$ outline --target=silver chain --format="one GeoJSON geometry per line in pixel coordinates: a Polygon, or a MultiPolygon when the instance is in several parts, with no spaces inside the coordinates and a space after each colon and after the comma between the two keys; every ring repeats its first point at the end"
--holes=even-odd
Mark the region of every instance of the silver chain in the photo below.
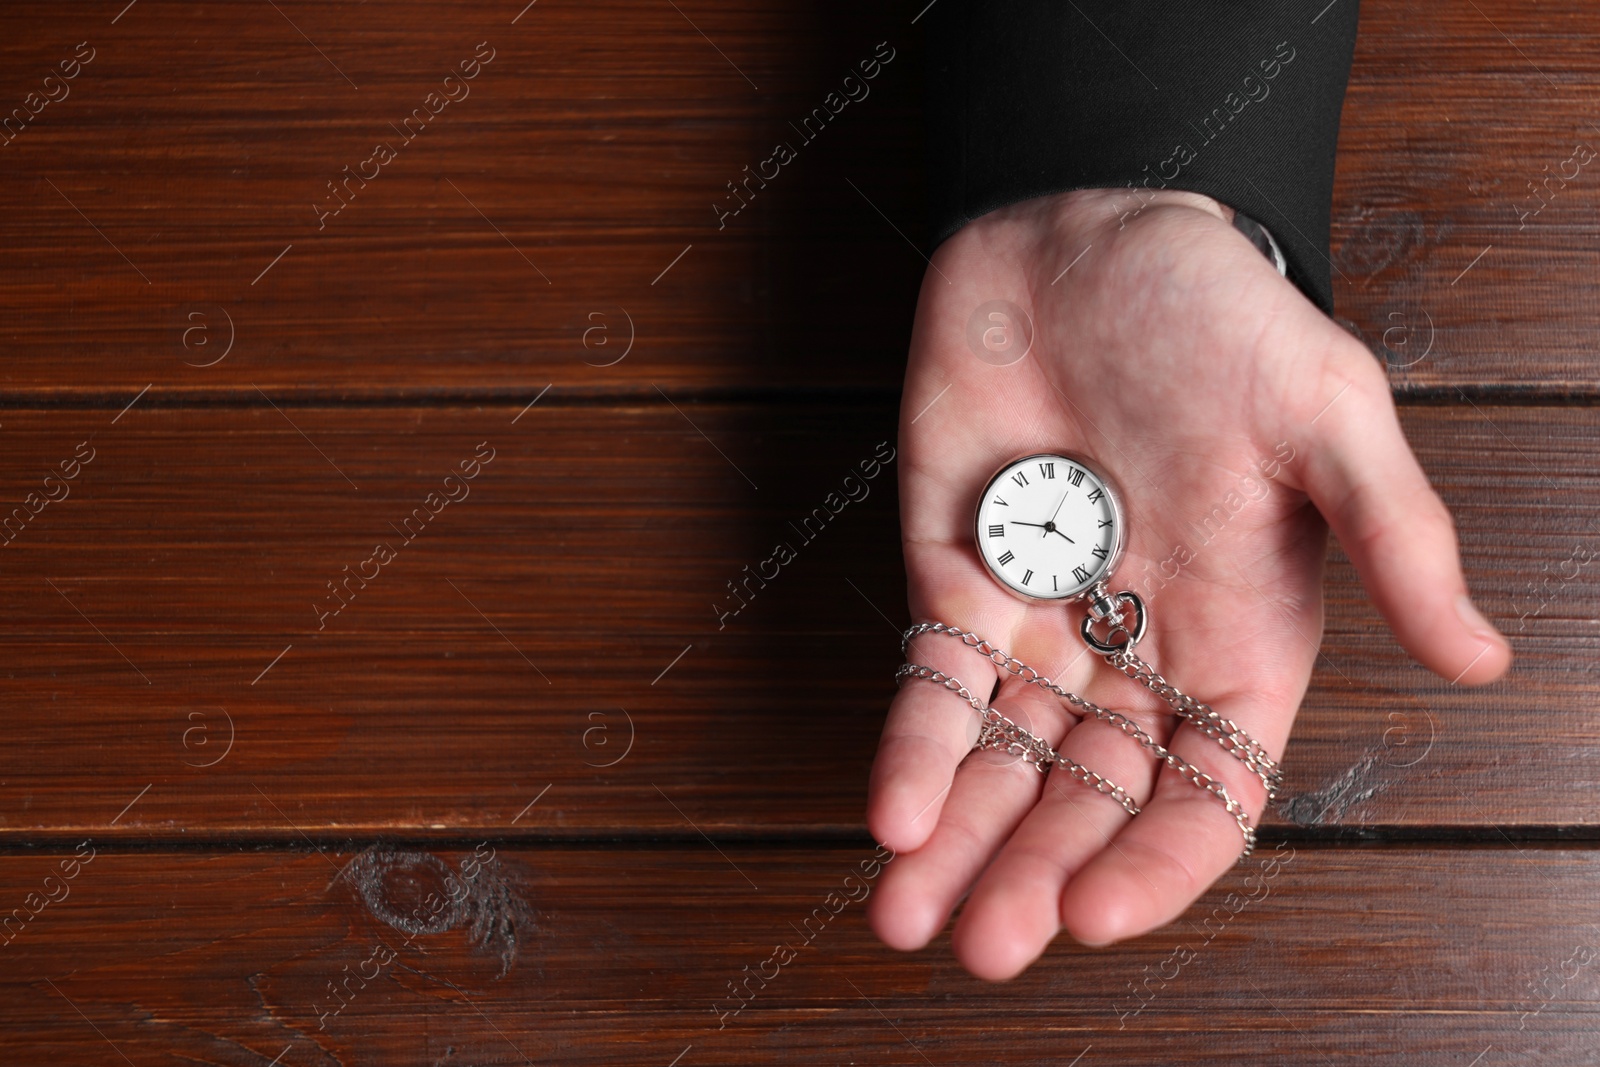
{"type": "Polygon", "coordinates": [[[1224,718],[1208,705],[1184,693],[1175,687],[1130,649],[1105,657],[1109,664],[1130,678],[1145,686],[1168,703],[1176,715],[1186,720],[1195,728],[1218,743],[1252,770],[1262,782],[1270,801],[1276,800],[1282,781],[1282,771],[1279,765],[1269,757],[1262,746],[1232,721],[1224,718]]]}
{"type": "Polygon", "coordinates": [[[1029,762],[1042,773],[1048,773],[1051,764],[1063,766],[1073,777],[1101,793],[1114,799],[1131,815],[1138,815],[1141,809],[1122,787],[1056,751],[1044,740],[992,707],[986,706],[957,679],[929,667],[907,663],[897,670],[896,680],[906,677],[914,677],[934,682],[964,698],[982,718],[978,743],[974,747],[1002,749],[1029,762]]]}
{"type": "Polygon", "coordinates": [[[1172,711],[1240,760],[1261,780],[1269,802],[1276,800],[1282,777],[1278,764],[1268,756],[1264,748],[1233,722],[1223,718],[1209,706],[1186,695],[1138,657],[1134,650],[1144,634],[1149,619],[1143,599],[1129,589],[1113,594],[1102,579],[1089,591],[1088,614],[1079,630],[1085,642],[1114,668],[1143,685],[1167,702],[1172,711]],[[1104,640],[1094,634],[1094,625],[1104,623],[1110,628],[1104,640]],[[1118,634],[1122,635],[1122,641],[1111,641],[1118,634]]]}
{"type": "MultiPolygon", "coordinates": [[[[1276,800],[1282,779],[1282,770],[1257,741],[1231,720],[1224,718],[1208,705],[1194,699],[1172,685],[1124,644],[1121,649],[1103,656],[1109,664],[1162,698],[1176,714],[1238,759],[1260,779],[1270,802],[1276,800]]],[[[904,655],[912,638],[922,633],[946,633],[958,637],[996,664],[1029,684],[1035,684],[1078,706],[1094,712],[1096,716],[1121,727],[1117,713],[1107,712],[1065,689],[972,633],[941,623],[921,623],[908,628],[903,635],[902,650],[904,655]]]]}
{"type": "MultiPolygon", "coordinates": [[[[1236,820],[1246,844],[1240,859],[1250,856],[1255,846],[1256,834],[1242,805],[1230,795],[1223,783],[1167,750],[1129,718],[1068,691],[1045,676],[975,634],[944,623],[932,622],[913,625],[903,634],[902,649],[905,653],[912,638],[924,633],[941,633],[956,637],[1026,683],[1037,685],[1121,730],[1190,783],[1214,796],[1236,820]]],[[[1278,777],[1277,768],[1253,740],[1204,705],[1190,701],[1210,714],[1199,713],[1216,732],[1207,736],[1232,740],[1242,735],[1246,739],[1231,749],[1226,741],[1222,745],[1261,777],[1271,799],[1275,794],[1278,777]]],[[[916,677],[935,681],[966,699],[986,719],[991,710],[955,679],[927,667],[906,663],[899,668],[895,678],[916,677]]],[[[1117,796],[1109,789],[1102,788],[1085,775],[1110,785],[1104,778],[1068,761],[1072,774],[1107,795],[1117,796]]],[[[1151,671],[1149,676],[1185,700],[1190,700],[1151,671]]],[[[1150,670],[1134,655],[1125,650],[1116,654],[1150,670]]],[[[1173,710],[1186,719],[1197,713],[1187,706],[1180,710],[1176,705],[1173,710]]],[[[1131,799],[1122,806],[1137,815],[1136,805],[1130,809],[1131,799]]],[[[1028,732],[1008,719],[1004,720],[1017,730],[1028,732]]],[[[1052,751],[1041,739],[1033,739],[1047,751],[1052,751]]],[[[1152,691],[1173,702],[1152,685],[1152,691]]],[[[1196,722],[1196,726],[1206,733],[1206,727],[1196,722]]]]}

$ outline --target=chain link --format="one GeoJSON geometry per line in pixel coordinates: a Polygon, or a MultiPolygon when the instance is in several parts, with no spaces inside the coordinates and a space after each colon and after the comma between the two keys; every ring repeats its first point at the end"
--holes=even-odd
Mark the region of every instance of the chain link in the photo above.
{"type": "Polygon", "coordinates": [[[1030,763],[1042,773],[1047,773],[1052,764],[1061,766],[1074,778],[1116,801],[1131,815],[1138,815],[1142,809],[1125,790],[1110,780],[1057,752],[1046,742],[993,707],[986,706],[960,683],[958,679],[926,666],[907,663],[898,668],[895,680],[911,677],[932,681],[965,698],[982,719],[977,747],[1001,749],[1030,763]]]}
{"type": "MultiPolygon", "coordinates": [[[[902,652],[907,652],[911,639],[924,633],[946,634],[955,637],[1025,683],[1039,686],[1098,719],[1116,727],[1193,785],[1214,796],[1236,821],[1246,844],[1239,859],[1247,858],[1255,849],[1256,833],[1242,804],[1231,796],[1223,783],[1172,753],[1125,715],[1105,708],[1063,688],[1050,679],[971,632],[939,622],[914,624],[903,633],[902,652]]],[[[1243,735],[1246,741],[1234,743],[1246,754],[1256,753],[1270,770],[1264,770],[1260,763],[1250,761],[1225,743],[1223,747],[1239,758],[1262,778],[1270,800],[1276,794],[1278,768],[1248,735],[1207,707],[1191,700],[1201,711],[1173,708],[1182,717],[1200,716],[1205,722],[1194,724],[1205,733],[1208,725],[1217,732],[1207,732],[1210,737],[1233,739],[1243,735]]],[[[963,697],[981,716],[993,712],[956,679],[930,668],[907,663],[898,668],[896,679],[916,677],[934,681],[963,697]]],[[[1103,782],[1103,778],[1072,763],[1069,769],[1073,775],[1109,795],[1114,795],[1078,773],[1077,769],[1103,782]]],[[[1190,700],[1151,670],[1152,677],[1178,696],[1190,700]]],[[[1122,651],[1116,658],[1126,657],[1149,670],[1136,656],[1122,651]]],[[[1136,805],[1130,809],[1131,800],[1122,805],[1136,815],[1136,805]]],[[[1152,691],[1173,703],[1161,691],[1152,687],[1152,691]]]]}
{"type": "Polygon", "coordinates": [[[1242,762],[1261,780],[1269,802],[1276,800],[1283,776],[1278,764],[1268,756],[1264,748],[1233,722],[1224,718],[1207,705],[1185,694],[1137,656],[1134,650],[1144,633],[1148,620],[1144,600],[1128,589],[1112,594],[1103,580],[1093,588],[1088,614],[1082,628],[1084,640],[1112,666],[1165,700],[1173,711],[1242,762]],[[1092,621],[1108,621],[1125,635],[1124,641],[1114,644],[1103,642],[1092,635],[1092,621]],[[1131,609],[1136,627],[1130,632],[1126,627],[1124,617],[1131,609]]]}
{"type": "Polygon", "coordinates": [[[1170,683],[1134,652],[1124,650],[1104,658],[1111,666],[1143,685],[1167,702],[1175,714],[1189,722],[1196,729],[1219,743],[1224,749],[1244,763],[1263,782],[1269,801],[1276,800],[1282,781],[1282,771],[1279,765],[1269,757],[1262,746],[1232,721],[1224,718],[1208,705],[1184,693],[1170,683]]]}
{"type": "MultiPolygon", "coordinates": [[[[1231,720],[1224,718],[1208,705],[1185,694],[1153,669],[1135,653],[1125,647],[1104,657],[1108,664],[1149,689],[1164,700],[1178,717],[1184,719],[1239,760],[1261,780],[1269,802],[1276,801],[1282,780],[1282,770],[1257,741],[1231,720]]],[[[946,624],[934,622],[916,624],[905,631],[902,641],[902,654],[907,651],[911,639],[923,633],[943,633],[956,637],[1026,683],[1037,685],[1127,731],[1120,721],[1123,717],[1100,708],[1068,691],[972,633],[946,624]]]]}

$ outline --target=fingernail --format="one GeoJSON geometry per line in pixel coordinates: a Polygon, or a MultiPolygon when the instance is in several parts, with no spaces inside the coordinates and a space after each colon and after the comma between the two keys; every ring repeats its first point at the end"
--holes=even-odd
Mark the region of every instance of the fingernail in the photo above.
{"type": "Polygon", "coordinates": [[[1472,602],[1469,595],[1464,593],[1457,596],[1456,604],[1459,617],[1466,626],[1487,641],[1500,644],[1504,640],[1497,630],[1472,602]]]}

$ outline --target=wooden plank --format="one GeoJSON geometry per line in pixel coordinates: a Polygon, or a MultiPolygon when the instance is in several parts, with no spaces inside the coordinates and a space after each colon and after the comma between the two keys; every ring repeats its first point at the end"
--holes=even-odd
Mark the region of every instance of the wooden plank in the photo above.
{"type": "Polygon", "coordinates": [[[651,393],[652,383],[705,388],[899,383],[906,319],[883,309],[912,302],[924,261],[874,208],[877,204],[909,234],[920,228],[917,128],[920,73],[908,15],[829,5],[603,3],[489,11],[412,0],[377,11],[358,3],[207,8],[144,4],[112,26],[48,4],[13,5],[0,16],[0,67],[30,74],[6,91],[19,101],[86,36],[92,56],[60,103],[50,104],[6,146],[0,199],[20,208],[0,216],[0,282],[9,355],[0,382],[14,394],[95,393],[145,385],[200,396],[268,389],[276,395],[526,395],[557,379],[567,386],[651,393]],[[875,74],[830,121],[794,129],[865,60],[875,74]],[[767,185],[739,186],[782,139],[797,153],[767,185]],[[422,127],[403,124],[436,91],[458,97],[422,127]],[[395,153],[388,163],[373,154],[380,141],[395,153]]]}
{"type": "Polygon", "coordinates": [[[1450,0],[1444,3],[1366,3],[1361,8],[1361,28],[1341,125],[1333,230],[1336,299],[1339,318],[1391,364],[1397,389],[1454,396],[1454,388],[1481,382],[1545,395],[1592,394],[1599,373],[1591,340],[1600,326],[1600,306],[1584,289],[1595,268],[1593,236],[1600,224],[1600,137],[1589,102],[1600,80],[1595,39],[1600,30],[1600,11],[1581,0],[1556,2],[1450,0]]]}
{"type": "Polygon", "coordinates": [[[490,842],[462,851],[366,850],[357,853],[119,853],[102,846],[10,858],[0,871],[0,903],[35,914],[0,947],[8,1052],[18,1062],[245,1063],[657,1063],[839,1062],[846,1049],[857,1062],[1029,1062],[1134,1063],[1366,1061],[1381,1064],[1590,1063],[1600,982],[1593,886],[1600,860],[1590,849],[1279,849],[1235,870],[1174,925],[1108,951],[1058,942],[1020,979],[996,986],[969,978],[950,955],[947,933],[921,954],[900,955],[876,943],[865,923],[866,902],[881,874],[869,845],[834,849],[619,849],[521,849],[490,842]],[[741,1008],[728,989],[748,979],[741,1008]]]}
{"type": "MultiPolygon", "coordinates": [[[[859,832],[867,772],[899,659],[896,629],[906,621],[895,502],[897,461],[852,484],[860,499],[802,537],[798,526],[894,435],[893,405],[589,405],[551,393],[532,406],[183,407],[147,395],[122,413],[63,408],[6,411],[0,515],[8,515],[90,436],[94,454],[65,499],[49,504],[0,547],[0,697],[13,712],[0,756],[0,833],[19,839],[91,831],[165,840],[219,834],[301,842],[300,833],[514,834],[859,832]],[[738,613],[727,583],[742,582],[782,539],[797,553],[738,613]],[[468,494],[420,527],[413,513],[433,491],[468,494]],[[443,477],[480,451],[494,457],[452,490],[443,477]],[[391,544],[395,559],[374,564],[374,542],[391,544]]],[[[1508,682],[1466,691],[1415,667],[1392,641],[1336,549],[1329,559],[1327,638],[1286,762],[1291,801],[1278,820],[1316,828],[1589,827],[1600,821],[1592,708],[1599,594],[1593,524],[1600,485],[1588,462],[1600,415],[1593,407],[1406,408],[1408,432],[1457,519],[1477,600],[1512,636],[1519,659],[1508,682]]]]}
{"type": "MultiPolygon", "coordinates": [[[[700,389],[897,386],[921,260],[898,232],[920,238],[920,43],[908,13],[834,5],[698,3],[693,10],[617,1],[528,9],[519,20],[425,3],[300,5],[136,6],[111,25],[54,4],[10,4],[0,16],[0,57],[15,107],[86,38],[95,58],[6,145],[0,197],[18,209],[0,215],[0,288],[7,355],[0,382],[15,396],[100,395],[156,386],[195,397],[251,393],[253,385],[300,396],[526,395],[554,380],[571,389],[651,394],[651,384],[700,389]],[[482,40],[495,52],[461,101],[448,105],[332,217],[327,185],[363,161],[482,40]],[[896,51],[863,98],[808,142],[790,130],[884,40],[896,51]],[[781,138],[796,141],[797,159],[730,220],[712,209],[781,138]]],[[[1394,364],[1397,387],[1428,392],[1475,384],[1590,396],[1597,380],[1587,340],[1600,324],[1588,290],[1600,187],[1587,166],[1530,219],[1527,183],[1562,170],[1576,142],[1600,137],[1589,123],[1600,15],[1582,0],[1410,3],[1368,2],[1343,122],[1333,241],[1340,317],[1394,364]]]]}

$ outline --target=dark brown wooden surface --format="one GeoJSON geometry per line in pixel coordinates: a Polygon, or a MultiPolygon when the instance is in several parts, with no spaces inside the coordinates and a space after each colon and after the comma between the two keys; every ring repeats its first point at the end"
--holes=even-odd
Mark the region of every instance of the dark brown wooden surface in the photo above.
{"type": "Polygon", "coordinates": [[[1392,364],[1397,389],[1456,397],[1455,387],[1499,386],[1517,394],[1593,395],[1600,375],[1594,344],[1600,309],[1589,286],[1600,260],[1594,236],[1600,225],[1600,129],[1592,102],[1600,82],[1594,6],[1585,0],[1401,1],[1362,4],[1360,33],[1342,120],[1333,216],[1333,256],[1337,317],[1392,364]],[[1580,144],[1593,159],[1580,166],[1573,152],[1580,144]],[[1529,189],[1551,179],[1542,203],[1529,189]]]}
{"type": "Polygon", "coordinates": [[[12,1062],[178,1063],[331,1064],[714,1063],[1069,1063],[1099,1064],[1364,1062],[1423,1067],[1495,1062],[1543,1065],[1592,1062],[1600,977],[1600,908],[1591,892],[1600,864],[1592,849],[1267,848],[1226,877],[1176,924],[1107,953],[1063,942],[1015,982],[987,986],[967,977],[942,943],[920,955],[894,954],[876,943],[865,923],[874,848],[737,849],[725,860],[702,841],[674,849],[526,849],[480,843],[453,852],[407,849],[212,855],[99,851],[65,881],[61,861],[94,848],[8,858],[0,903],[20,907],[47,882],[55,896],[1,948],[12,1062]],[[742,1007],[727,988],[751,975],[742,1007]]]}
{"type": "Polygon", "coordinates": [[[1600,18],[1584,0],[1368,0],[1343,120],[1332,246],[1339,319],[1389,362],[1413,446],[1456,515],[1475,598],[1514,639],[1517,666],[1502,684],[1462,691],[1416,667],[1396,648],[1336,546],[1329,555],[1327,632],[1262,850],[1174,925],[1108,952],[1061,944],[1015,983],[988,987],[961,972],[945,938],[909,957],[878,945],[854,902],[745,1010],[719,1028],[729,982],[758,967],[868,854],[861,806],[905,615],[892,463],[745,610],[718,622],[734,581],[895,430],[898,386],[921,261],[918,2],[900,8],[732,2],[192,4],[115,0],[106,5],[11,4],[0,10],[0,116],[86,41],[94,57],[0,155],[0,521],[88,441],[70,492],[0,535],[0,1062],[71,1064],[973,1063],[1600,1064],[1595,693],[1597,361],[1600,172],[1587,163],[1533,215],[1529,187],[1599,140],[1600,18]],[[882,40],[896,51],[879,78],[721,229],[712,205],[882,40]],[[485,40],[494,59],[321,230],[313,204],[485,40]],[[495,458],[336,616],[327,591],[486,441],[495,458]],[[423,929],[405,919],[477,846],[496,851],[461,904],[423,929]],[[323,1027],[329,984],[358,969],[380,941],[398,954],[323,1027]],[[1281,844],[1269,893],[1240,908],[1246,878],[1281,844]],[[97,854],[63,883],[61,859],[85,839],[97,854]]]}
{"type": "MultiPolygon", "coordinates": [[[[276,396],[527,395],[552,381],[584,391],[898,385],[909,304],[923,263],[905,239],[921,240],[917,92],[922,74],[912,11],[843,5],[760,5],[536,4],[516,21],[497,7],[450,12],[428,1],[386,5],[379,19],[363,4],[265,7],[142,2],[115,24],[79,5],[11,4],[0,16],[0,68],[10,72],[8,110],[85,40],[95,57],[3,150],[0,195],[19,209],[0,214],[6,354],[0,380],[10,396],[115,395],[151,384],[170,395],[216,397],[264,387],[276,396]],[[769,151],[880,40],[896,51],[860,103],[848,105],[746,209],[719,228],[713,202],[735,205],[726,186],[769,151]],[[468,87],[319,229],[314,205],[415,107],[484,40],[495,55],[468,87]]],[[[1393,363],[1402,390],[1493,384],[1560,395],[1595,389],[1593,278],[1600,181],[1592,164],[1553,186],[1537,216],[1528,186],[1560,172],[1578,143],[1600,148],[1589,105],[1600,85],[1587,2],[1395,2],[1367,4],[1342,127],[1332,246],[1340,318],[1393,363]]]]}
{"type": "Polygon", "coordinates": [[[837,2],[824,5],[575,3],[512,4],[457,9],[437,2],[258,6],[145,3],[117,22],[74,5],[10,7],[0,18],[0,69],[11,71],[6,108],[86,38],[96,53],[59,104],[50,104],[3,152],[0,197],[22,208],[0,217],[8,354],[0,382],[12,395],[103,394],[147,384],[182,395],[245,391],[336,396],[532,393],[554,379],[595,389],[670,387],[896,384],[921,258],[893,229],[920,236],[919,60],[910,15],[837,2]],[[806,143],[791,128],[886,40],[893,52],[866,95],[806,143]],[[394,128],[485,41],[494,57],[407,145],[394,128]],[[376,142],[398,142],[397,157],[320,228],[314,204],[336,204],[326,185],[371,156],[376,142]],[[738,205],[729,190],[783,139],[799,156],[720,229],[712,204],[738,205]],[[191,367],[215,358],[230,335],[234,350],[214,367],[191,367]]]}
{"type": "MultiPolygon", "coordinates": [[[[0,698],[18,710],[0,759],[5,836],[96,831],[147,784],[152,789],[108,833],[138,840],[223,832],[294,840],[297,833],[680,831],[694,824],[729,834],[855,833],[905,617],[891,464],[808,543],[792,527],[895,432],[892,404],[601,406],[568,403],[553,391],[532,407],[157,407],[147,396],[111,425],[112,411],[11,410],[2,421],[15,449],[0,458],[0,479],[19,503],[38,475],[92,436],[95,459],[0,551],[0,609],[8,620],[0,698]],[[485,441],[495,457],[408,545],[394,528],[485,441]],[[783,539],[799,553],[740,613],[728,589],[783,539]],[[358,567],[381,539],[398,553],[343,609],[326,586],[358,567]],[[511,821],[547,785],[536,815],[511,821]]],[[[1280,819],[1318,827],[1593,826],[1600,823],[1600,744],[1589,725],[1599,579],[1593,561],[1600,478],[1587,464],[1600,413],[1590,407],[1408,407],[1410,439],[1457,517],[1474,592],[1512,638],[1519,658],[1511,678],[1486,689],[1462,689],[1415,667],[1394,642],[1336,547],[1330,557],[1324,654],[1286,759],[1291,794],[1280,819]],[[1554,760],[1571,787],[1550,789],[1554,760]]]]}

